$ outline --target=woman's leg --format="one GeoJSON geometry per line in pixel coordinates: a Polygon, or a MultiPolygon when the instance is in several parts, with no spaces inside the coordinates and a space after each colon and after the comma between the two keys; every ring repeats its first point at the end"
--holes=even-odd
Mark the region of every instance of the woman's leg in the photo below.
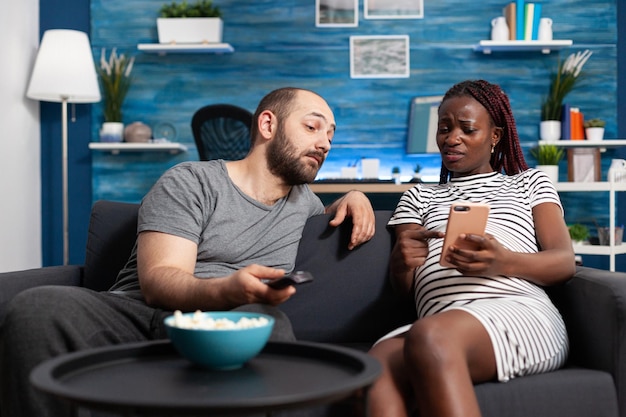
{"type": "Polygon", "coordinates": [[[404,334],[397,337],[380,342],[371,349],[369,353],[380,361],[382,367],[382,371],[381,375],[369,390],[368,401],[369,417],[407,417],[407,403],[409,400],[408,395],[411,391],[410,381],[409,381],[404,360],[404,334]]]}
{"type": "Polygon", "coordinates": [[[421,416],[431,416],[480,417],[480,411],[473,387],[474,383],[496,379],[497,371],[495,357],[490,337],[481,323],[473,315],[461,310],[451,310],[418,320],[414,324],[406,335],[404,347],[404,356],[406,367],[421,416]]]}

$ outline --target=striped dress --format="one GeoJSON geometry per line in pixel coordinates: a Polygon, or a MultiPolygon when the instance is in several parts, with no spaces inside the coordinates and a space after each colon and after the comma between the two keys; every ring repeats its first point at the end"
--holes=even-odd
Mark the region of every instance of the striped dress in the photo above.
{"type": "MultiPolygon", "coordinates": [[[[510,276],[462,276],[457,270],[440,266],[439,262],[443,239],[430,239],[428,256],[425,263],[415,271],[414,294],[418,318],[453,309],[460,309],[472,314],[484,325],[491,338],[497,362],[498,379],[503,382],[514,377],[553,370],[563,365],[568,353],[568,340],[562,317],[542,288],[526,280],[510,276]]],[[[556,190],[544,173],[533,168],[513,176],[507,176],[496,172],[452,179],[447,185],[417,185],[403,195],[389,223],[390,226],[411,223],[421,225],[430,230],[445,230],[450,207],[453,202],[463,201],[487,203],[491,206],[486,231],[508,249],[515,252],[534,253],[539,251],[531,208],[544,203],[554,203],[562,207],[556,190]]],[[[411,326],[405,326],[389,334],[385,338],[402,333],[411,326]]]]}

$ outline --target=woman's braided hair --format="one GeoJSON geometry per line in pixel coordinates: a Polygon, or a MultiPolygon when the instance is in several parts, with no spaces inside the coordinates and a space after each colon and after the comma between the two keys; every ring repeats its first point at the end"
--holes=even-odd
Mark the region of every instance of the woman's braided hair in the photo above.
{"type": "MultiPolygon", "coordinates": [[[[450,88],[442,99],[442,103],[451,98],[457,97],[470,96],[480,103],[488,112],[494,125],[502,128],[502,137],[495,147],[490,160],[491,167],[497,172],[504,172],[508,175],[513,175],[528,169],[520,144],[515,122],[508,97],[498,85],[490,83],[484,80],[468,80],[459,83],[450,88]]],[[[446,184],[451,174],[442,162],[440,177],[440,184],[446,184]]]]}

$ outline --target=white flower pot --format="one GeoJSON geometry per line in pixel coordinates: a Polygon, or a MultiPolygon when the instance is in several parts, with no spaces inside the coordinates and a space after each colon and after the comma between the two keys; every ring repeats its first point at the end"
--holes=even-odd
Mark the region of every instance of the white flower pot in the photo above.
{"type": "Polygon", "coordinates": [[[560,140],[561,136],[561,122],[557,120],[547,120],[540,122],[540,139],[544,141],[548,141],[548,142],[560,140]]]}
{"type": "Polygon", "coordinates": [[[122,142],[123,140],[124,124],[120,122],[106,122],[102,124],[100,132],[100,142],[122,142]]]}
{"type": "Polygon", "coordinates": [[[602,127],[592,127],[588,128],[585,128],[585,132],[587,140],[594,141],[599,141],[603,140],[604,132],[605,129],[602,127]]]}
{"type": "Polygon", "coordinates": [[[157,18],[157,27],[159,43],[164,44],[189,43],[222,43],[223,22],[221,18],[157,18]]]}
{"type": "Polygon", "coordinates": [[[537,169],[542,171],[545,172],[550,179],[553,184],[557,184],[559,177],[559,169],[558,165],[537,165],[536,168],[537,169]]]}

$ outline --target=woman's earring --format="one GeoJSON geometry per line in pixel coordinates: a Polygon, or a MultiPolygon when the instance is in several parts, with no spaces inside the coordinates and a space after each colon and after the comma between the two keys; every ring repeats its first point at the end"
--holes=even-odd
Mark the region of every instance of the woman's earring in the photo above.
{"type": "Polygon", "coordinates": [[[492,144],[491,150],[491,154],[493,154],[494,153],[495,145],[496,144],[492,144]]]}

